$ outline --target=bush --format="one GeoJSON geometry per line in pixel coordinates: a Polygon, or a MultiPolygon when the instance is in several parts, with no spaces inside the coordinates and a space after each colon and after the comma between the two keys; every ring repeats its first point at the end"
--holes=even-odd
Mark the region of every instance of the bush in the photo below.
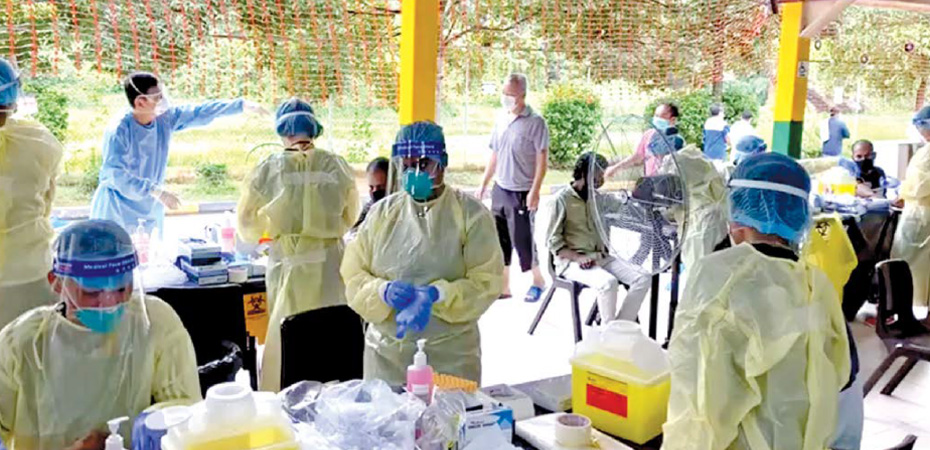
{"type": "MultiPolygon", "coordinates": [[[[709,109],[712,104],[718,102],[713,97],[710,89],[701,89],[670,100],[678,105],[680,115],[677,126],[680,133],[687,143],[696,145],[702,148],[703,142],[703,126],[709,115],[709,109]]],[[[720,103],[724,104],[726,121],[731,124],[738,120],[744,110],[751,110],[757,118],[760,107],[756,93],[744,86],[735,84],[725,86],[720,103]]],[[[661,99],[650,104],[644,113],[644,117],[651,118],[658,104],[669,101],[669,99],[661,99]]]]}
{"type": "Polygon", "coordinates": [[[97,189],[99,182],[99,176],[100,164],[95,160],[91,160],[89,164],[86,165],[79,175],[78,184],[79,191],[83,194],[88,195],[93,195],[97,189]]]}
{"type": "Polygon", "coordinates": [[[374,139],[374,132],[371,120],[371,111],[366,108],[356,108],[354,112],[354,117],[351,134],[351,139],[348,148],[346,156],[347,161],[351,163],[363,163],[368,161],[369,157],[369,150],[372,148],[374,139]]]}
{"type": "Polygon", "coordinates": [[[68,126],[69,110],[69,101],[61,82],[53,79],[45,78],[37,78],[27,82],[24,87],[25,92],[35,95],[37,103],[38,111],[35,115],[35,119],[44,125],[59,141],[64,142],[68,126]]]}
{"type": "Polygon", "coordinates": [[[568,167],[572,165],[577,157],[589,148],[597,133],[602,115],[602,108],[596,95],[590,89],[568,84],[561,84],[550,90],[548,98],[543,107],[542,113],[548,124],[551,139],[550,148],[550,161],[557,167],[568,167]]]}
{"type": "Polygon", "coordinates": [[[231,184],[227,166],[226,164],[202,163],[197,165],[196,169],[197,177],[197,184],[206,191],[217,190],[222,190],[231,184]]]}

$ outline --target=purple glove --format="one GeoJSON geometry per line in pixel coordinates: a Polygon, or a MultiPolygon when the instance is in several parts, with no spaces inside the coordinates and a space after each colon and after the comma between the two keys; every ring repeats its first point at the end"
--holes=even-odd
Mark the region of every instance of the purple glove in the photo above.
{"type": "Polygon", "coordinates": [[[401,281],[393,281],[389,282],[385,291],[384,302],[399,312],[400,311],[408,307],[414,300],[416,296],[416,288],[411,284],[401,281]]]}
{"type": "Polygon", "coordinates": [[[424,286],[415,288],[415,299],[408,307],[398,312],[395,316],[395,320],[397,324],[397,338],[399,339],[404,337],[408,329],[418,333],[423,332],[428,325],[431,315],[432,306],[439,298],[439,293],[438,289],[432,286],[424,286]]]}

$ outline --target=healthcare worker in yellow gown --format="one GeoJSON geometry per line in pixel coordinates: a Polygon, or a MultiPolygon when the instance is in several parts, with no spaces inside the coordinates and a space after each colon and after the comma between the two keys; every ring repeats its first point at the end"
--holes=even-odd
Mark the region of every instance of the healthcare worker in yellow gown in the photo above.
{"type": "Polygon", "coordinates": [[[392,179],[403,185],[403,191],[395,193],[374,205],[358,232],[356,240],[349,244],[341,271],[347,286],[348,304],[370,324],[367,331],[364,361],[365,379],[379,378],[394,384],[404,384],[407,366],[412,363],[418,339],[427,338],[426,351],[434,371],[480,382],[481,378],[481,356],[478,320],[502,292],[503,260],[492,215],[482,204],[471,196],[443,183],[448,160],[442,128],[430,122],[418,122],[400,129],[393,149],[392,179]]]}
{"type": "MultiPolygon", "coordinates": [[[[714,251],[715,247],[727,238],[726,186],[723,177],[717,170],[712,162],[706,158],[701,150],[695,146],[689,145],[676,153],[675,158],[664,158],[662,172],[667,173],[678,173],[673,166],[677,164],[687,188],[689,214],[686,232],[682,245],[682,261],[687,269],[692,268],[698,260],[714,251]]],[[[683,217],[676,217],[677,223],[682,223],[683,217]]],[[[676,211],[676,216],[681,216],[680,212],[676,211]]]]}
{"type": "Polygon", "coordinates": [[[810,180],[803,168],[790,158],[781,154],[766,153],[747,157],[736,168],[729,183],[730,216],[728,233],[735,246],[706,256],[695,265],[676,315],[675,326],[669,348],[671,368],[671,390],[667,421],[664,427],[664,449],[773,449],[822,450],[830,446],[836,431],[839,392],[850,382],[851,366],[850,350],[844,318],[835,289],[825,274],[797,256],[797,248],[810,228],[809,200],[810,180]]]}
{"type": "Polygon", "coordinates": [[[139,274],[134,274],[137,258],[129,235],[117,223],[107,220],[89,220],[70,225],[61,232],[54,245],[56,251],[52,272],[46,278],[60,299],[57,304],[33,309],[19,317],[0,332],[0,439],[8,450],[69,450],[102,449],[107,434],[106,421],[123,416],[132,418],[154,404],[166,402],[191,404],[202,399],[194,350],[190,337],[174,310],[160,299],[144,295],[139,274]]]}
{"type": "Polygon", "coordinates": [[[12,118],[20,92],[20,78],[14,67],[7,60],[0,59],[0,329],[20,315],[32,308],[53,303],[56,299],[49,287],[46,276],[51,267],[50,245],[53,237],[53,230],[48,220],[55,191],[55,181],[63,152],[62,146],[46,128],[34,121],[12,118]]]}
{"type": "Polygon", "coordinates": [[[913,297],[914,306],[930,306],[930,105],[922,109],[915,115],[913,122],[924,142],[923,147],[915,153],[908,165],[905,177],[899,191],[900,198],[904,201],[904,209],[894,239],[891,254],[892,258],[905,260],[909,264],[912,275],[914,292],[913,297]]]}
{"type": "Polygon", "coordinates": [[[282,320],[299,313],[328,306],[345,305],[345,289],[339,270],[344,251],[342,237],[356,221],[359,211],[359,198],[352,170],[343,158],[327,151],[316,148],[314,142],[323,132],[323,127],[314,116],[312,107],[302,100],[292,99],[281,104],[276,113],[276,130],[285,145],[281,150],[267,157],[254,168],[247,180],[238,205],[238,230],[243,241],[257,242],[266,232],[273,240],[266,282],[268,287],[270,316],[261,370],[260,389],[267,391],[278,391],[281,387],[281,348],[280,327],[282,320]]]}

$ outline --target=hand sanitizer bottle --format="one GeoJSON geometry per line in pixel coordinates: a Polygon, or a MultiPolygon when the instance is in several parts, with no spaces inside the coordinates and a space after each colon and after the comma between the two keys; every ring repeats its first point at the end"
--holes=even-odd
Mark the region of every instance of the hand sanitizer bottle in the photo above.
{"type": "Polygon", "coordinates": [[[413,394],[422,400],[428,405],[431,403],[434,387],[433,369],[428,365],[425,350],[426,339],[421,339],[417,341],[418,350],[414,357],[413,364],[408,367],[407,374],[407,391],[413,394]]]}

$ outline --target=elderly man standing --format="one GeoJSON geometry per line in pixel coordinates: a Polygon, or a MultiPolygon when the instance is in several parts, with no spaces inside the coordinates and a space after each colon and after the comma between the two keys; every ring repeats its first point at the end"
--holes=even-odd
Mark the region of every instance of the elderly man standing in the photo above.
{"type": "Polygon", "coordinates": [[[533,225],[534,215],[539,205],[540,189],[548,167],[549,132],[545,119],[526,104],[527,78],[521,74],[511,74],[502,85],[502,102],[505,112],[496,123],[490,139],[491,156],[478,195],[479,199],[484,198],[487,187],[493,176],[495,182],[492,193],[492,209],[504,258],[504,288],[501,298],[510,298],[509,274],[512,252],[516,248],[522,272],[533,271],[533,285],[524,298],[529,302],[537,302],[542,294],[545,282],[539,269],[533,239],[533,225]]]}

